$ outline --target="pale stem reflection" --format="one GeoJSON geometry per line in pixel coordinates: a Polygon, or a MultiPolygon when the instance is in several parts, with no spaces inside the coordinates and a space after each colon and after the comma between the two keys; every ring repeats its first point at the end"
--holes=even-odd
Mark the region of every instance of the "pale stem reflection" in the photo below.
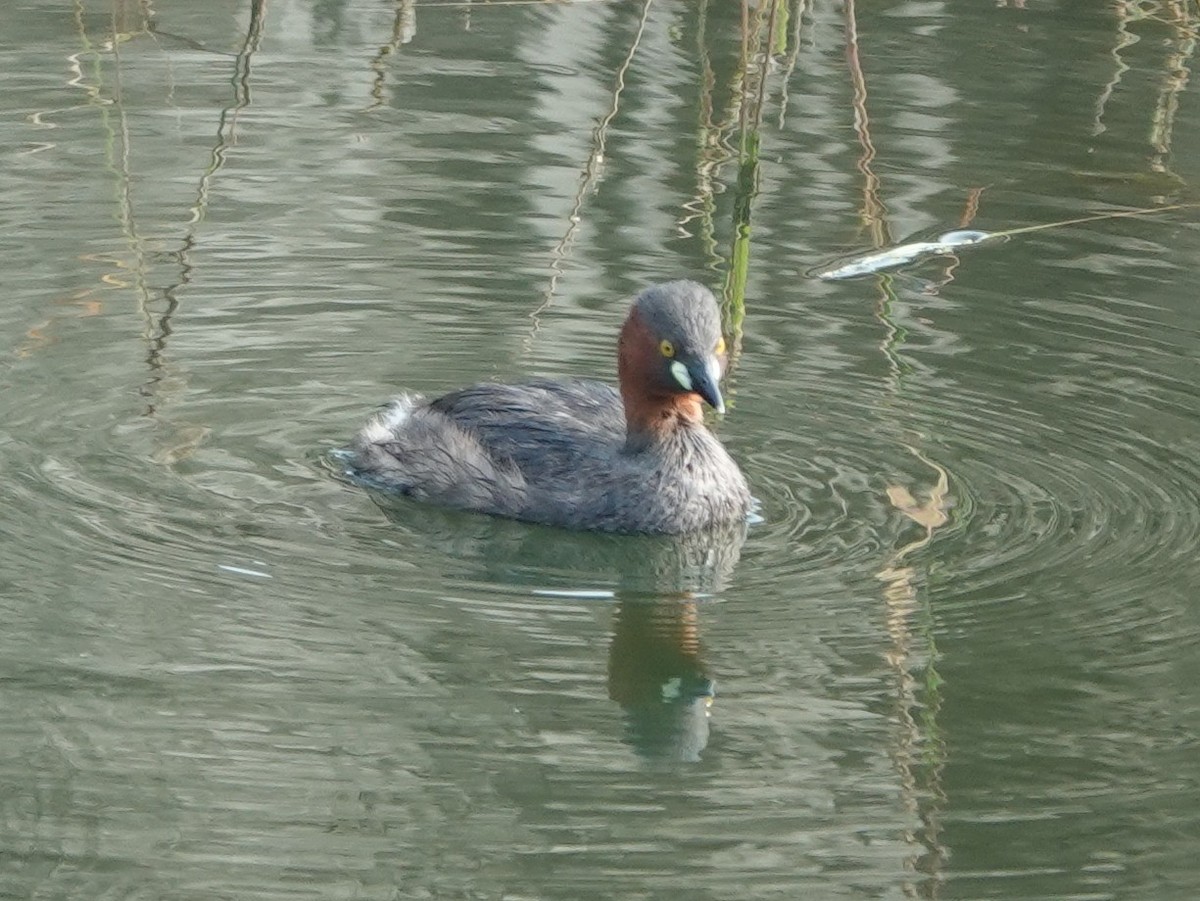
{"type": "Polygon", "coordinates": [[[540,327],[540,317],[552,305],[563,270],[582,223],[582,213],[587,198],[594,189],[604,162],[608,130],[620,109],[620,99],[625,87],[625,79],[639,48],[646,26],[653,0],[644,0],[638,24],[627,54],[616,71],[608,109],[598,121],[592,133],[591,150],[580,175],[579,184],[570,209],[564,234],[551,251],[550,277],[541,302],[529,315],[532,325],[525,342],[525,353],[530,353],[540,327]]]}

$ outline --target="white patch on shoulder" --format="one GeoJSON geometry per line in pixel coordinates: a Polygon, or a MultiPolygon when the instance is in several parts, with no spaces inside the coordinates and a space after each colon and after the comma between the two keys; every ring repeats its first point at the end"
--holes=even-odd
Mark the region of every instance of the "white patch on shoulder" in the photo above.
{"type": "Polygon", "coordinates": [[[403,425],[420,399],[418,395],[402,395],[393,399],[385,410],[371,419],[359,434],[363,440],[370,443],[374,443],[392,440],[397,432],[403,425]]]}
{"type": "Polygon", "coordinates": [[[681,361],[675,361],[671,363],[669,368],[672,375],[680,386],[686,391],[691,391],[693,387],[693,382],[690,374],[686,366],[681,361]]]}

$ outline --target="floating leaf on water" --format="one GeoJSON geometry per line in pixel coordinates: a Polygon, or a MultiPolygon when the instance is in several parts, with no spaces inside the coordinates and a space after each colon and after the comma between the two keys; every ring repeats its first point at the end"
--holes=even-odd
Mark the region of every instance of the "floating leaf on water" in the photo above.
{"type": "Polygon", "coordinates": [[[885,491],[893,507],[917,524],[929,529],[937,528],[947,523],[949,519],[946,509],[946,498],[934,495],[923,504],[918,502],[906,487],[898,485],[888,485],[885,491]]]}

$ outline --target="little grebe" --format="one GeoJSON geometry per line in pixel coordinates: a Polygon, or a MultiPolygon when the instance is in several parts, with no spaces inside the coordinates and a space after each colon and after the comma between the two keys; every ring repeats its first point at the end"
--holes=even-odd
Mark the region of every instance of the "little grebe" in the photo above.
{"type": "Polygon", "coordinates": [[[703,423],[701,400],[724,412],[718,382],[727,363],[717,304],[709,289],[688,280],[647,287],[635,300],[620,333],[618,344],[619,391],[597,381],[536,379],[514,384],[477,384],[428,401],[413,395],[401,396],[360,431],[343,457],[352,475],[373,486],[448,507],[570,528],[633,533],[682,533],[746,519],[752,500],[741,470],[703,423]]]}

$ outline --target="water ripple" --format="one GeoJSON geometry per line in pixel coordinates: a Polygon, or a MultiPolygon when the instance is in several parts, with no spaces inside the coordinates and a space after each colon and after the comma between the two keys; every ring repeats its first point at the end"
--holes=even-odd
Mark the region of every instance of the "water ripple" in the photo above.
{"type": "Polygon", "coordinates": [[[746,358],[738,377],[752,383],[782,376],[790,386],[787,396],[764,398],[748,391],[725,429],[764,506],[765,520],[746,553],[752,585],[759,571],[812,577],[831,567],[864,592],[914,540],[928,546],[921,555],[938,569],[938,596],[946,608],[1025,597],[1028,593],[1087,591],[1098,610],[1089,624],[1098,633],[1122,617],[1130,628],[1142,625],[1130,599],[1153,595],[1164,571],[1192,568],[1200,535],[1200,455],[1193,435],[1194,393],[1179,363],[1180,342],[1192,338],[1163,328],[1154,302],[1075,296],[1026,301],[1027,313],[1009,329],[1003,354],[986,345],[986,325],[966,326],[956,317],[972,303],[975,290],[964,284],[951,298],[895,298],[894,313],[904,317],[904,344],[883,376],[871,374],[877,343],[863,339],[872,323],[839,313],[805,310],[803,323],[820,338],[805,336],[798,325],[770,331],[781,350],[746,358]],[[740,417],[760,424],[761,434],[748,437],[732,426],[740,417]]]}

